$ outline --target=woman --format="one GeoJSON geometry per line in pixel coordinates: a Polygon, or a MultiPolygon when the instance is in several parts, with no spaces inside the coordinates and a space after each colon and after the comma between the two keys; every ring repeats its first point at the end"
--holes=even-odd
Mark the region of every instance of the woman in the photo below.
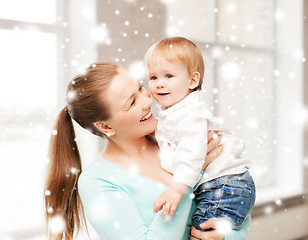
{"type": "MultiPolygon", "coordinates": [[[[55,126],[57,134],[52,137],[50,148],[50,163],[46,186],[50,193],[45,199],[47,222],[54,216],[62,216],[65,220],[67,225],[64,233],[49,235],[55,239],[73,239],[74,229],[79,230],[84,222],[83,206],[90,222],[101,237],[107,239],[188,239],[190,229],[186,227],[189,220],[192,201],[192,188],[188,189],[172,219],[166,221],[162,220],[161,212],[157,214],[153,213],[153,202],[170,184],[172,176],[160,167],[159,149],[155,141],[151,136],[156,127],[156,121],[153,117],[151,111],[152,101],[148,92],[122,68],[112,63],[97,63],[91,65],[84,75],[77,76],[72,80],[67,89],[67,99],[68,105],[60,113],[55,126]],[[72,124],[72,118],[84,128],[99,136],[107,138],[108,142],[106,148],[87,170],[81,174],[81,164],[79,152],[76,144],[74,130],[72,124]]],[[[192,229],[192,239],[221,239],[225,239],[224,235],[215,230],[208,232],[202,232],[192,229]]],[[[248,220],[241,230],[231,232],[237,239],[247,231],[248,220]]],[[[210,227],[215,228],[215,221],[205,223],[210,227]]],[[[213,145],[208,147],[213,150],[213,145]]],[[[207,159],[207,164],[211,157],[207,159]]]]}

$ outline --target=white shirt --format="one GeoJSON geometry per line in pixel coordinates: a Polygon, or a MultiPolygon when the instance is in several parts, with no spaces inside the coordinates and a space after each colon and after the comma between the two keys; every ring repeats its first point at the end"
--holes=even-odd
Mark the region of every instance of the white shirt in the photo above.
{"type": "Polygon", "coordinates": [[[241,156],[245,148],[241,140],[231,133],[228,129],[224,129],[220,119],[213,117],[210,111],[202,100],[200,91],[196,91],[191,93],[181,101],[169,108],[161,111],[159,115],[158,123],[155,135],[161,151],[161,165],[163,169],[173,174],[173,181],[178,182],[193,187],[197,187],[202,183],[224,175],[243,173],[249,168],[249,161],[241,156]],[[221,143],[224,147],[222,153],[209,164],[203,174],[201,170],[207,151],[207,133],[210,129],[219,131],[223,134],[221,143]]]}

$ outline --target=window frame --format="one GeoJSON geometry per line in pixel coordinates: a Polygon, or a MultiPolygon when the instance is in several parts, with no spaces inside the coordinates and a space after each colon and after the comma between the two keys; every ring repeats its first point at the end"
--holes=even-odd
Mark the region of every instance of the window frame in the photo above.
{"type": "MultiPolygon", "coordinates": [[[[268,45],[269,46],[253,46],[246,44],[243,48],[240,42],[237,44],[231,43],[227,43],[219,40],[216,33],[218,32],[219,28],[218,22],[219,20],[219,3],[215,0],[209,0],[209,12],[208,21],[212,23],[210,32],[209,41],[202,42],[198,41],[194,41],[199,47],[202,52],[206,55],[211,56],[211,49],[215,49],[217,48],[224,49],[228,47],[234,51],[244,52],[248,54],[252,53],[256,53],[265,54],[269,56],[271,60],[272,69],[275,69],[276,64],[275,60],[276,58],[275,56],[276,54],[274,49],[268,45]],[[203,46],[208,45],[211,47],[208,49],[203,46]],[[214,13],[213,9],[218,9],[218,11],[214,13]]],[[[216,59],[210,57],[211,67],[211,75],[210,79],[213,79],[213,82],[210,87],[212,89],[217,87],[219,79],[217,79],[217,74],[219,65],[216,59]]],[[[218,99],[217,95],[210,93],[212,92],[206,91],[209,96],[207,100],[210,101],[212,106],[215,106],[214,102],[218,99]]],[[[273,18],[269,27],[271,34],[270,38],[276,39],[275,34],[275,22],[273,18]]],[[[275,0],[271,0],[271,3],[268,12],[273,15],[275,7],[275,0]]],[[[219,116],[218,107],[214,107],[213,114],[219,116]]],[[[272,75],[271,73],[267,73],[267,76],[271,77],[272,75]]],[[[273,134],[274,137],[276,133],[274,128],[272,135],[273,134]]],[[[272,153],[275,159],[275,152],[272,153]]],[[[270,181],[273,182],[274,178],[270,181]]],[[[269,163],[273,165],[275,163],[269,163]]]]}
{"type": "MultiPolygon", "coordinates": [[[[209,41],[194,41],[199,47],[202,53],[206,55],[211,55],[211,51],[210,49],[217,48],[225,49],[225,47],[230,47],[230,49],[237,51],[242,51],[247,52],[267,54],[271,60],[271,70],[279,69],[281,67],[277,59],[279,56],[279,48],[268,46],[260,47],[245,45],[245,47],[241,47],[240,44],[233,44],[220,42],[216,34],[218,30],[218,18],[219,10],[215,14],[213,10],[214,8],[220,9],[216,0],[209,0],[209,10],[208,21],[211,23],[209,41]],[[209,50],[204,46],[211,45],[209,50]]],[[[303,201],[303,194],[307,194],[305,190],[304,180],[302,180],[303,189],[292,192],[292,191],[288,194],[283,194],[281,190],[282,185],[279,181],[279,179],[283,178],[283,169],[279,168],[271,180],[271,184],[267,183],[267,186],[261,186],[258,195],[260,196],[265,195],[261,198],[257,198],[256,205],[262,207],[267,204],[277,205],[274,201],[282,200],[291,204],[292,205],[303,201]],[[272,190],[273,189],[278,192],[273,193],[272,190]]],[[[272,20],[269,27],[270,37],[273,39],[276,46],[280,40],[277,35],[279,28],[275,19],[275,12],[278,8],[278,0],[271,0],[270,6],[268,10],[272,20]]],[[[210,78],[214,79],[212,83],[209,84],[211,89],[216,88],[218,83],[218,80],[216,76],[218,69],[218,65],[215,59],[211,58],[210,62],[211,74],[210,78]]],[[[278,112],[277,99],[279,93],[277,89],[278,88],[274,83],[275,78],[272,71],[267,74],[272,81],[273,95],[274,100],[273,107],[274,112],[278,112]]],[[[279,159],[277,159],[279,154],[284,145],[277,144],[273,152],[274,161],[270,163],[276,170],[279,159]]],[[[273,119],[274,128],[271,133],[275,139],[281,129],[275,127],[280,121],[284,121],[284,119],[278,118],[273,119]]],[[[305,142],[307,146],[307,135],[305,139],[298,138],[299,144],[302,145],[298,148],[302,153],[305,142]]],[[[214,102],[218,97],[207,91],[211,105],[215,105],[214,102]]],[[[218,114],[216,106],[213,111],[214,115],[218,114]]],[[[307,178],[307,172],[303,177],[303,179],[307,178]]],[[[256,209],[256,214],[259,214],[260,210],[256,209]]],[[[300,164],[301,159],[296,159],[298,160],[297,164],[300,164]]],[[[308,16],[306,8],[305,16],[308,16]]],[[[304,83],[304,78],[300,80],[304,83]]],[[[302,74],[300,70],[298,74],[302,74]]],[[[307,51],[307,44],[306,46],[306,53],[307,51]]],[[[302,76],[306,78],[307,80],[307,76],[302,76]]],[[[307,152],[306,157],[307,159],[307,152]]]]}
{"type": "MultiPolygon", "coordinates": [[[[66,85],[66,81],[65,81],[68,77],[68,71],[64,64],[68,61],[69,45],[65,45],[66,41],[64,40],[68,39],[69,34],[67,26],[67,14],[68,6],[67,1],[55,0],[56,8],[56,20],[53,24],[42,23],[20,20],[16,20],[0,18],[0,29],[13,31],[17,26],[19,31],[29,31],[29,29],[33,29],[37,32],[54,34],[56,38],[56,50],[57,48],[56,57],[57,90],[57,103],[55,107],[58,109],[60,105],[64,102],[64,93],[66,85]]],[[[33,237],[45,236],[45,224],[42,222],[41,226],[37,226],[30,229],[17,229],[13,231],[8,232],[4,232],[5,236],[9,236],[9,238],[16,239],[29,239],[33,237]]],[[[56,116],[50,116],[55,120],[56,116]]],[[[43,208],[43,203],[41,207],[43,208]]]]}

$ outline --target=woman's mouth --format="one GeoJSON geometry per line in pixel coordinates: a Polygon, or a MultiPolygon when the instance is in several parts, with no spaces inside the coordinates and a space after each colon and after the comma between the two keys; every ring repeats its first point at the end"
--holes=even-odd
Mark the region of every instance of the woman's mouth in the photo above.
{"type": "Polygon", "coordinates": [[[142,122],[147,120],[152,117],[152,114],[153,113],[149,112],[139,120],[141,121],[139,122],[142,122]]]}

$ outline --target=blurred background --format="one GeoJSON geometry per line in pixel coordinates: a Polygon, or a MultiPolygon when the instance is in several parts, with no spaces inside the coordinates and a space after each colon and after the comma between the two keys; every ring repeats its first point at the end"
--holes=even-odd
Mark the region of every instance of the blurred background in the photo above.
{"type": "MultiPolygon", "coordinates": [[[[252,220],[248,240],[261,239],[279,240],[288,239],[308,239],[308,205],[307,201],[308,183],[308,68],[307,64],[308,46],[308,1],[302,0],[159,0],[0,0],[0,163],[0,239],[10,240],[25,239],[46,239],[43,212],[43,190],[45,169],[49,162],[47,151],[49,139],[57,113],[65,106],[65,91],[68,81],[92,62],[99,61],[113,61],[130,70],[134,77],[146,84],[144,66],[142,60],[147,49],[154,43],[167,36],[183,36],[195,42],[203,52],[206,68],[203,90],[214,114],[223,118],[226,125],[245,141],[247,154],[253,164],[251,171],[257,185],[257,202],[252,214],[252,220]]],[[[104,142],[76,126],[84,169],[88,166],[104,147],[104,142]]],[[[99,239],[94,231],[90,228],[91,239],[99,239]]],[[[81,234],[77,239],[89,239],[86,234],[81,234]]]]}

